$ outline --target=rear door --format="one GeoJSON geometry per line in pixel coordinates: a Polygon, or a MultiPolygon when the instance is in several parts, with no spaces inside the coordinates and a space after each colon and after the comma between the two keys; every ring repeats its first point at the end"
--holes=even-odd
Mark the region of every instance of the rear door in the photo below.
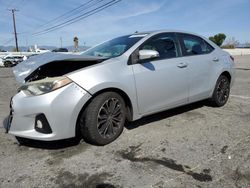
{"type": "Polygon", "coordinates": [[[138,106],[141,114],[147,114],[151,113],[176,106],[186,103],[188,98],[187,71],[187,67],[185,63],[180,56],[180,51],[179,44],[176,37],[176,33],[164,33],[154,36],[149,39],[144,43],[134,52],[133,56],[138,56],[138,51],[145,49],[151,50],[155,50],[159,52],[160,57],[154,60],[149,60],[141,62],[136,63],[132,65],[133,69],[136,86],[138,101],[138,106]]]}
{"type": "Polygon", "coordinates": [[[206,98],[208,97],[211,92],[211,79],[213,75],[213,69],[216,64],[217,59],[215,59],[216,54],[213,54],[214,48],[210,45],[203,39],[197,36],[189,34],[184,34],[182,33],[178,35],[182,49],[182,53],[184,61],[188,64],[188,70],[187,68],[188,74],[189,96],[189,102],[191,102],[206,98]]]}

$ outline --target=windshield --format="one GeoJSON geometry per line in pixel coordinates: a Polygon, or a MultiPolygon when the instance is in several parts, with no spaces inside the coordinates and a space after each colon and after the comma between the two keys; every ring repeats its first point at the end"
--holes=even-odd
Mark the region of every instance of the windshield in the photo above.
{"type": "Polygon", "coordinates": [[[119,37],[103,43],[95,47],[90,49],[83,53],[83,55],[93,56],[100,57],[111,58],[119,56],[123,54],[137,42],[141,39],[147,35],[145,34],[133,34],[135,35],[130,35],[119,37]]]}

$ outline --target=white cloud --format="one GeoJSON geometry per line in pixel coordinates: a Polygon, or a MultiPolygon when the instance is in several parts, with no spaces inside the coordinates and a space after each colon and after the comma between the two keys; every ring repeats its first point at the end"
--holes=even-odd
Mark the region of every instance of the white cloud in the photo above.
{"type": "Polygon", "coordinates": [[[139,16],[147,14],[152,13],[159,10],[164,4],[164,2],[158,3],[160,2],[148,2],[147,4],[137,3],[131,4],[129,8],[124,11],[119,15],[114,18],[114,16],[113,17],[115,20],[127,19],[133,17],[139,16]]]}

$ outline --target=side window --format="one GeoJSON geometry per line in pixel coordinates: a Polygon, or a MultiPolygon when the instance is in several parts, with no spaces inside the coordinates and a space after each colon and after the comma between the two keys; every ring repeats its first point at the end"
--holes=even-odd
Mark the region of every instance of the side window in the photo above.
{"type": "Polygon", "coordinates": [[[158,59],[164,59],[177,57],[179,56],[179,52],[178,45],[176,37],[174,33],[163,33],[165,34],[161,34],[154,36],[148,40],[140,46],[139,50],[153,50],[158,51],[160,56],[158,59]]]}
{"type": "Polygon", "coordinates": [[[198,55],[210,53],[212,50],[213,52],[213,47],[211,46],[205,41],[201,38],[193,35],[185,34],[181,34],[181,39],[183,55],[185,56],[194,55],[198,55]]]}
{"type": "Polygon", "coordinates": [[[214,49],[214,47],[213,47],[205,41],[204,42],[206,46],[206,53],[209,53],[213,51],[214,49]]]}

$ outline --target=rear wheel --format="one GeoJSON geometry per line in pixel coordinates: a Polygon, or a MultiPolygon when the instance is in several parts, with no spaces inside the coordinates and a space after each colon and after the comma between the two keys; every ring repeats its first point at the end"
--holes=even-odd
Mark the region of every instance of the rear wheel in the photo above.
{"type": "Polygon", "coordinates": [[[11,67],[12,65],[13,64],[9,61],[5,61],[7,62],[4,62],[4,66],[7,67],[11,67]]]}
{"type": "Polygon", "coordinates": [[[227,102],[229,97],[230,89],[230,82],[228,78],[224,75],[221,75],[218,79],[216,83],[216,84],[211,101],[211,104],[214,106],[219,107],[224,106],[227,102]]]}
{"type": "Polygon", "coordinates": [[[85,111],[81,114],[80,121],[80,126],[81,130],[84,140],[92,144],[99,145],[105,145],[115,140],[122,132],[124,127],[124,123],[126,118],[125,107],[125,103],[123,99],[119,94],[112,92],[105,92],[95,97],[88,106],[85,111]]]}

